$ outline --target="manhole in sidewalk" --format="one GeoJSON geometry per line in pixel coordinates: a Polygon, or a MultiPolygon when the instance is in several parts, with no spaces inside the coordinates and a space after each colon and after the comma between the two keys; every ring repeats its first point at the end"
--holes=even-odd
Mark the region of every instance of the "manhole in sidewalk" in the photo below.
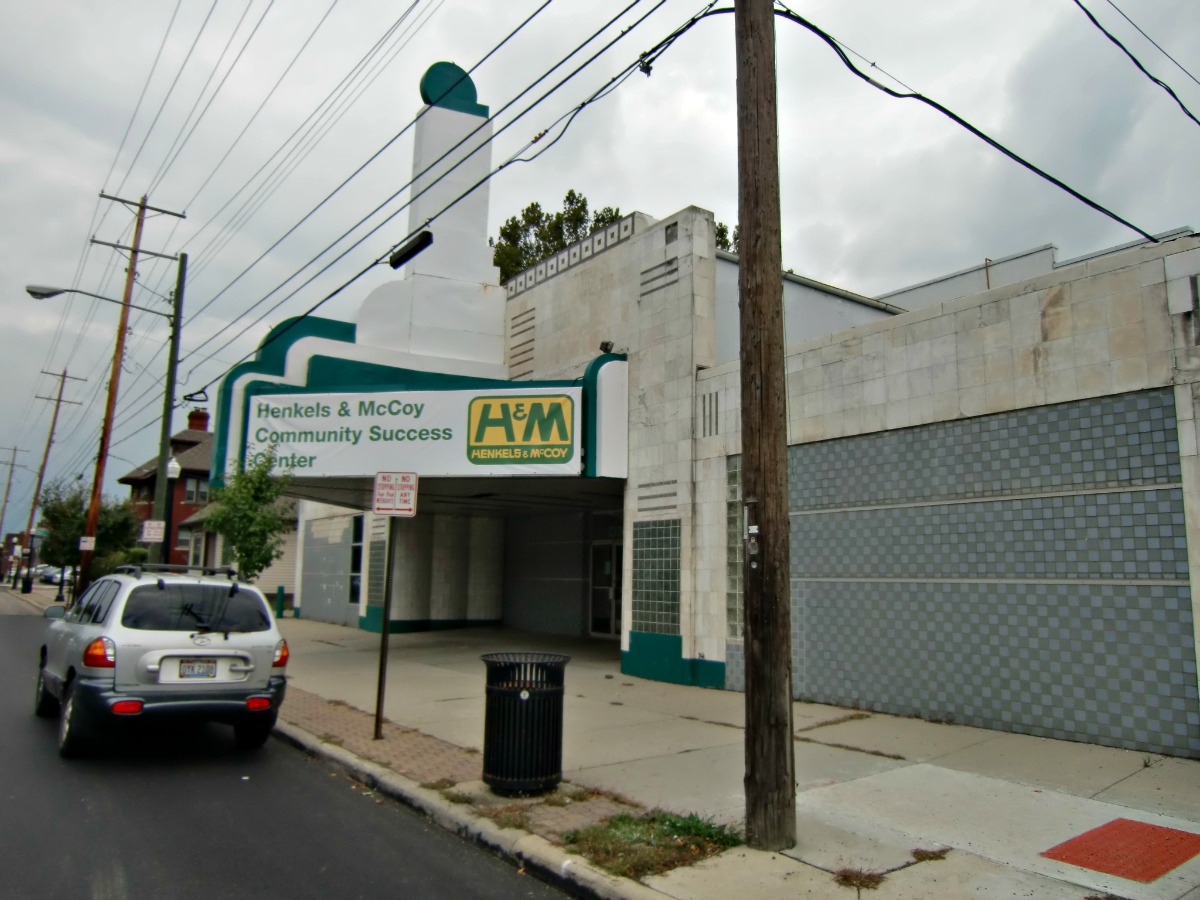
{"type": "Polygon", "coordinates": [[[1144,883],[1153,881],[1200,853],[1200,835],[1183,831],[1126,819],[1116,819],[1043,852],[1041,856],[1076,866],[1144,883]]]}

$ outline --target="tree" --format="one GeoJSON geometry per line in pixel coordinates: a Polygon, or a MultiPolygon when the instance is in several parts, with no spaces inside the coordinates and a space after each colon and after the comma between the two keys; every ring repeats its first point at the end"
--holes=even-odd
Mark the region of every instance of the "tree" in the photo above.
{"type": "Polygon", "coordinates": [[[241,471],[230,476],[225,487],[213,491],[212,510],[206,520],[206,527],[222,536],[235,559],[239,576],[251,580],[282,556],[283,534],[292,528],[292,518],[284,515],[279,502],[289,483],[288,476],[274,474],[275,455],[273,451],[261,454],[241,471]]]}
{"type": "Polygon", "coordinates": [[[498,238],[489,239],[489,244],[494,250],[493,263],[500,268],[500,281],[505,281],[599,229],[617,222],[621,216],[619,208],[605,207],[590,216],[587,198],[572,189],[565,195],[563,209],[555,213],[546,212],[537,202],[529,204],[518,217],[511,217],[501,226],[498,238]]]}
{"type": "Polygon", "coordinates": [[[715,226],[715,241],[717,249],[737,254],[739,252],[740,236],[740,225],[735,225],[731,237],[728,225],[718,221],[715,226]]]}
{"type": "MultiPolygon", "coordinates": [[[[89,495],[80,484],[58,481],[44,488],[39,502],[41,514],[40,521],[49,534],[39,543],[38,552],[41,561],[61,567],[79,564],[79,540],[85,528],[89,495]]],[[[131,501],[117,501],[102,499],[97,526],[95,551],[92,559],[114,558],[119,565],[122,555],[134,549],[139,534],[140,522],[131,501]]]]}

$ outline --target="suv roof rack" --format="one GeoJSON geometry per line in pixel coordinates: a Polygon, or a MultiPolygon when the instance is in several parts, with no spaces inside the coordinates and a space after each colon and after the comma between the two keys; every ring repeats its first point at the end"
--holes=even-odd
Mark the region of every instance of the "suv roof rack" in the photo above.
{"type": "Polygon", "coordinates": [[[171,564],[146,563],[138,565],[123,565],[115,567],[114,572],[129,574],[139,579],[144,573],[156,573],[160,572],[188,574],[198,572],[203,576],[225,575],[232,581],[236,581],[238,576],[236,570],[230,566],[198,566],[171,564]]]}

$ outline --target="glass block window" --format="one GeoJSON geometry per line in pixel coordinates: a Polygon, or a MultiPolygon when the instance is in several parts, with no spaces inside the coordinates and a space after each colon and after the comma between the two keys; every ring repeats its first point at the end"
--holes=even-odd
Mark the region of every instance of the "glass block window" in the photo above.
{"type": "Polygon", "coordinates": [[[727,492],[726,496],[727,522],[727,569],[726,612],[727,638],[738,640],[744,638],[743,561],[744,535],[743,514],[743,505],[741,501],[741,456],[727,457],[727,492]]]}
{"type": "Polygon", "coordinates": [[[674,635],[680,633],[681,520],[672,520],[633,523],[633,580],[632,625],[634,631],[674,635]]]}

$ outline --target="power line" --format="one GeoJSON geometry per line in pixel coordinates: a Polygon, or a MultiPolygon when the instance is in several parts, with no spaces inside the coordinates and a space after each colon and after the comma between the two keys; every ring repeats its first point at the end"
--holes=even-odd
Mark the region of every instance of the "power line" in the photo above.
{"type": "MultiPolygon", "coordinates": [[[[577,67],[554,86],[529,105],[499,130],[488,140],[493,140],[573,78],[622,39],[646,21],[648,17],[660,8],[666,0],[661,0],[653,8],[634,23],[626,28],[615,38],[577,67]]],[[[305,287],[373,235],[405,209],[419,196],[440,182],[458,167],[459,163],[449,169],[417,195],[391,214],[337,257],[265,312],[248,327],[252,327],[260,322],[305,287]]],[[[393,245],[380,256],[363,269],[319,300],[303,313],[293,318],[282,328],[273,333],[271,340],[275,340],[287,331],[292,325],[315,312],[319,307],[348,287],[377,265],[386,260],[395,249],[409,239],[410,235],[393,245]]],[[[641,0],[635,1],[615,16],[589,37],[577,48],[557,63],[528,87],[505,105],[504,110],[513,104],[585,47],[641,0]]],[[[441,210],[427,221],[426,225],[434,221],[452,207],[479,187],[509,164],[510,160],[467,188],[441,210]]],[[[329,246],[334,246],[393,199],[409,185],[405,185],[329,246]]],[[[205,384],[195,393],[205,391],[233,368],[253,355],[257,350],[240,358],[222,373],[205,384]]],[[[430,164],[425,171],[431,170],[473,136],[473,132],[461,140],[459,144],[444,153],[442,157],[430,164]]],[[[616,78],[623,78],[627,72],[638,67],[639,63],[635,61],[616,78]]],[[[299,270],[302,271],[322,256],[324,251],[299,270]]],[[[269,294],[250,308],[258,306],[272,295],[269,294]]],[[[227,348],[233,341],[227,342],[213,354],[227,348]]],[[[197,347],[187,355],[193,356],[201,348],[197,347]]],[[[483,123],[494,120],[498,112],[483,123]]],[[[214,339],[215,335],[208,339],[207,343],[214,339]]],[[[272,294],[280,289],[276,288],[272,294]]]]}
{"type": "Polygon", "coordinates": [[[261,15],[199,115],[188,130],[188,123],[220,67],[253,4],[251,0],[231,33],[227,43],[195,101],[161,165],[151,182],[147,193],[151,193],[157,188],[188,142],[237,66],[262,24],[273,5],[273,0],[267,3],[261,15]],[[184,129],[188,131],[184,137],[184,129]]]}
{"type": "Polygon", "coordinates": [[[1186,116],[1200,127],[1200,121],[1187,107],[1170,86],[1149,72],[1137,58],[1120,40],[1107,30],[1101,24],[1080,0],[1073,0],[1076,6],[1084,13],[1094,26],[1125,54],[1136,67],[1151,81],[1160,87],[1172,97],[1186,116]]]}
{"type": "MultiPolygon", "coordinates": [[[[255,266],[294,232],[336,194],[392,145],[397,140],[418,122],[426,113],[429,108],[425,108],[412,120],[391,138],[364,162],[350,175],[303,217],[261,254],[218,293],[192,315],[193,318],[208,309],[216,300],[231,288],[255,266]]],[[[195,354],[202,347],[209,343],[226,330],[232,326],[247,313],[263,303],[280,290],[344,239],[378,212],[406,189],[413,184],[415,178],[401,187],[333,241],[327,245],[325,249],[311,259],[295,273],[254,304],[249,307],[243,315],[231,322],[188,353],[183,357],[186,359],[195,354]]],[[[553,0],[546,0],[540,6],[507,35],[464,74],[464,78],[474,71],[515,37],[527,24],[548,7],[553,0]]],[[[461,140],[457,144],[428,166],[425,171],[429,171],[469,139],[488,123],[494,120],[495,114],[484,120],[477,128],[461,140]]],[[[634,0],[625,9],[604,26],[601,31],[631,8],[642,0],[634,0]]],[[[505,109],[521,96],[546,77],[544,76],[520,94],[504,107],[505,109]]],[[[348,249],[356,248],[368,235],[348,249]]],[[[442,174],[434,184],[446,177],[447,173],[442,174]]],[[[587,40],[594,40],[595,34],[587,40]]],[[[320,271],[325,272],[328,266],[320,271]]],[[[338,257],[339,261],[345,254],[338,257]]],[[[554,68],[563,63],[559,62],[554,68]]],[[[660,0],[660,5],[664,0],[660,0]]],[[[550,71],[554,71],[553,67],[550,71]]]]}
{"type": "MultiPolygon", "coordinates": [[[[438,0],[438,4],[395,40],[407,39],[397,47],[382,52],[378,49],[388,38],[381,40],[359,63],[248,181],[238,193],[251,183],[300,132],[304,132],[239,208],[221,230],[198,254],[202,260],[195,269],[201,272],[248,223],[310,154],[349,109],[353,107],[366,89],[384,69],[380,67],[366,84],[359,88],[355,88],[355,81],[367,78],[366,72],[371,58],[382,53],[392,53],[392,59],[403,49],[446,1],[438,0]],[[359,93],[351,98],[350,93],[357,89],[359,93]]],[[[415,0],[389,32],[398,27],[421,0],[415,0]]],[[[214,222],[220,210],[204,227],[214,222]]]]}
{"type": "MultiPolygon", "coordinates": [[[[1134,231],[1152,243],[1160,242],[1154,236],[1092,200],[1054,176],[1023,158],[938,102],[915,92],[901,93],[875,80],[854,65],[835,39],[815,25],[797,14],[776,0],[777,8],[775,14],[787,19],[813,33],[831,47],[851,72],[877,89],[895,98],[916,100],[936,110],[1018,164],[1052,184],[1093,209],[1134,231]]],[[[713,10],[711,14],[732,13],[732,9],[713,10]]]]}
{"type": "Polygon", "coordinates": [[[217,4],[215,0],[211,7],[178,69],[175,76],[154,117],[133,159],[125,176],[114,192],[119,194],[128,180],[158,121],[177,85],[182,74],[209,22],[217,4]]]}
{"type": "Polygon", "coordinates": [[[1160,45],[1135,22],[1111,0],[1107,0],[1110,6],[1115,10],[1148,41],[1190,78],[1196,84],[1200,85],[1200,80],[1178,61],[1160,45]]]}
{"type": "MultiPolygon", "coordinates": [[[[240,196],[241,192],[252,185],[254,181],[275,159],[279,155],[283,152],[296,136],[309,127],[314,117],[317,116],[326,105],[331,102],[331,98],[335,96],[344,89],[344,87],[349,81],[355,77],[355,73],[359,71],[362,66],[366,65],[366,61],[372,56],[377,53],[379,48],[398,27],[413,9],[420,0],[414,0],[413,5],[408,7],[395,22],[390,25],[388,29],[384,32],[384,36],[379,38],[371,49],[357,62],[354,65],[346,75],[342,77],[341,82],[325,96],[324,100],[320,101],[304,121],[300,122],[293,132],[288,135],[278,147],[258,169],[255,173],[249,177],[229,198],[209,219],[188,242],[190,244],[198,239],[212,223],[216,222],[218,216],[222,214],[234,200],[240,196]]],[[[334,0],[328,9],[312,31],[312,34],[308,35],[307,39],[302,45],[286,68],[261,103],[244,127],[238,137],[234,139],[234,143],[229,145],[229,149],[214,169],[204,181],[204,185],[200,185],[199,189],[193,197],[189,205],[194,202],[199,195],[209,183],[223,162],[226,161],[236,145],[251,125],[254,120],[258,118],[258,113],[263,112],[263,108],[280,85],[287,76],[288,72],[292,71],[292,68],[300,58],[300,56],[308,46],[322,26],[329,17],[329,15],[337,4],[337,0],[334,0]]],[[[198,258],[212,245],[212,241],[196,254],[198,258]]],[[[239,209],[245,209],[245,202],[239,209]]],[[[239,215],[235,212],[234,216],[239,215]]]]}

